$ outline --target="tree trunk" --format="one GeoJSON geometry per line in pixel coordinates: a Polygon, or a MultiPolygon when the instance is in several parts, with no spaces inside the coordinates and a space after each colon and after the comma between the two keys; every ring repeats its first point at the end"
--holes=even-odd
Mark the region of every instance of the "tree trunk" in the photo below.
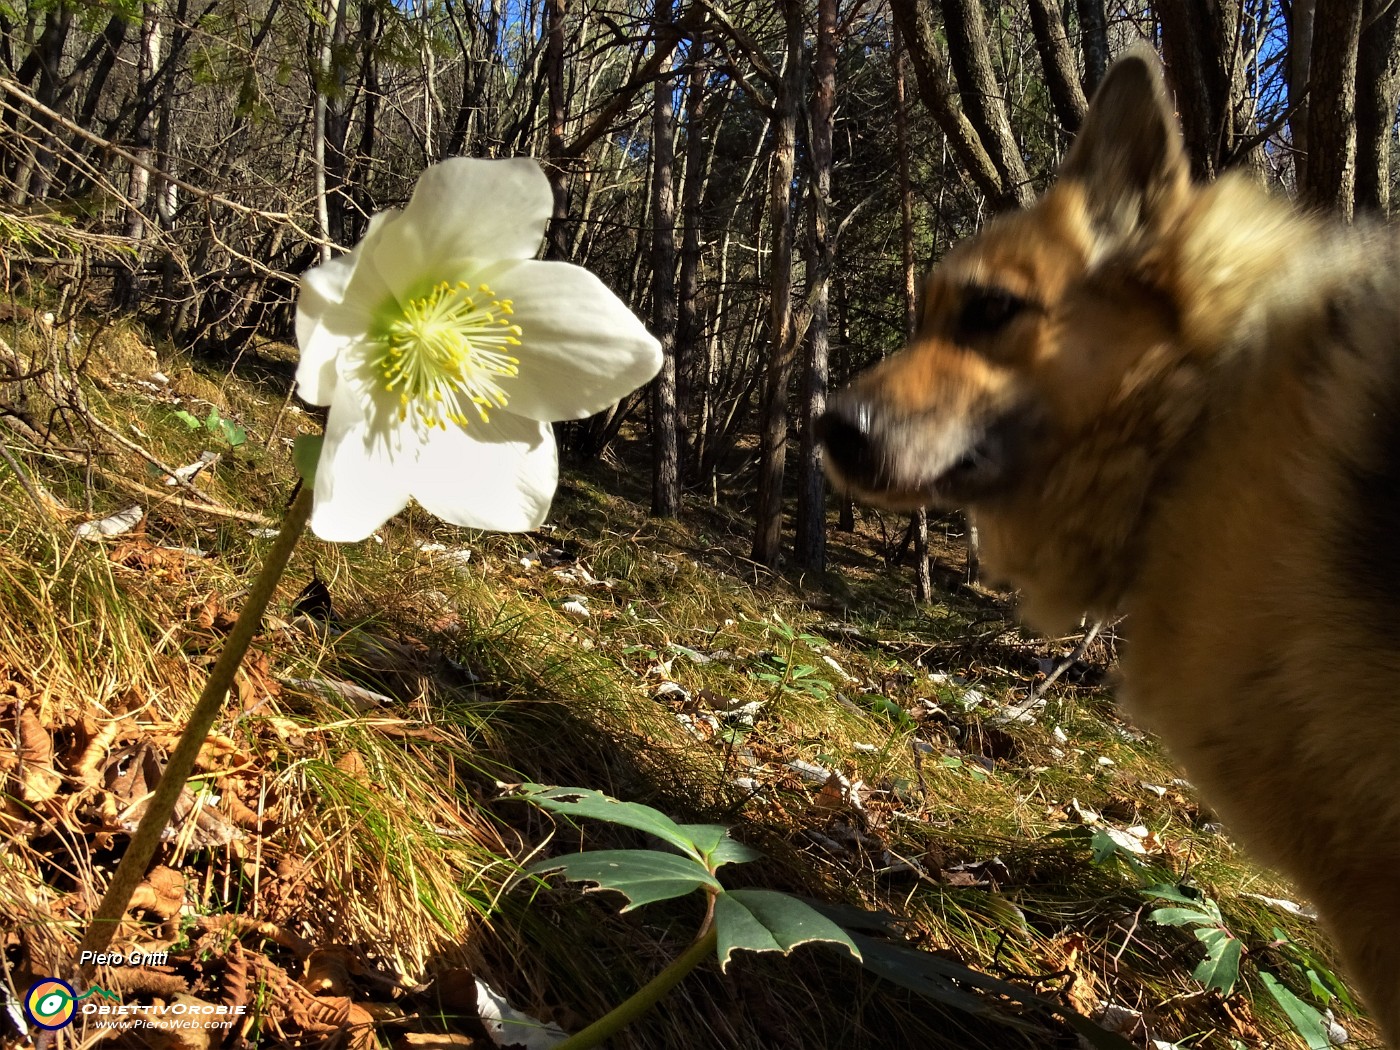
{"type": "MultiPolygon", "coordinates": [[[[651,433],[653,465],[651,515],[673,519],[680,511],[680,491],[676,383],[676,328],[677,324],[674,167],[675,119],[671,81],[663,75],[654,84],[652,155],[653,168],[652,247],[652,332],[661,343],[663,358],[661,369],[651,386],[651,433]]],[[[672,0],[656,0],[654,23],[658,31],[672,20],[672,0]]]]}
{"type": "MultiPolygon", "coordinates": [[[[108,83],[108,79],[126,39],[130,26],[126,18],[115,14],[108,22],[100,39],[79,62],[78,68],[91,70],[81,104],[74,120],[82,128],[92,130],[94,119],[108,83]]],[[[69,152],[77,156],[89,152],[94,148],[87,140],[75,135],[70,139],[69,152]]],[[[86,185],[80,176],[77,185],[86,185]]]]}
{"type": "Polygon", "coordinates": [[[1218,170],[1217,152],[1218,103],[1211,85],[1225,58],[1211,31],[1209,12],[1205,8],[1205,0],[1175,0],[1161,7],[1163,57],[1168,70],[1191,166],[1198,178],[1212,178],[1218,170]]]}
{"type": "Polygon", "coordinates": [[[547,150],[548,161],[544,167],[553,191],[553,211],[547,237],[545,258],[564,261],[568,254],[568,236],[567,232],[569,180],[564,137],[566,112],[564,66],[565,28],[568,0],[546,0],[547,20],[546,25],[547,39],[545,59],[548,103],[547,150]]]}
{"type": "Polygon", "coordinates": [[[1317,0],[1310,67],[1309,122],[1309,146],[1306,183],[1300,185],[1300,198],[1309,205],[1335,211],[1347,220],[1352,217],[1356,196],[1357,130],[1357,67],[1363,11],[1359,0],[1317,0]]]}
{"type": "MultiPolygon", "coordinates": [[[[13,180],[10,203],[18,206],[34,200],[43,200],[47,195],[53,169],[57,144],[51,118],[36,112],[30,122],[16,116],[20,130],[28,122],[30,129],[20,148],[20,157],[13,180]]],[[[60,83],[59,72],[65,47],[73,21],[73,10],[66,4],[59,4],[45,12],[44,28],[30,57],[21,68],[20,82],[27,83],[26,72],[31,80],[36,73],[39,81],[34,95],[39,103],[51,109],[56,106],[60,83]]]]}
{"type": "Polygon", "coordinates": [[[1087,100],[1079,78],[1073,52],[1068,41],[1059,0],[1029,0],[1030,15],[1036,44],[1056,118],[1063,132],[1069,135],[1076,133],[1087,112],[1087,100]]]}
{"type": "Polygon", "coordinates": [[[327,185],[330,238],[338,244],[347,247],[352,243],[348,220],[350,211],[346,194],[348,167],[347,149],[350,99],[347,90],[346,64],[348,33],[347,0],[327,0],[327,10],[331,17],[331,61],[324,86],[329,92],[326,111],[327,185]]]}
{"type": "Polygon", "coordinates": [[[1262,172],[1265,156],[1262,143],[1255,141],[1254,104],[1249,87],[1242,32],[1243,13],[1239,0],[1175,0],[1158,6],[1162,24],[1162,52],[1169,74],[1193,172],[1201,179],[1214,178],[1229,164],[1243,164],[1262,172]],[[1246,139],[1256,144],[1245,156],[1236,151],[1246,139]]]}
{"type": "MultiPolygon", "coordinates": [[[[892,38],[898,190],[901,221],[901,261],[904,307],[904,334],[906,342],[912,341],[917,332],[917,299],[914,219],[907,104],[905,86],[903,42],[896,26],[892,38]]],[[[926,602],[932,599],[932,586],[929,568],[927,510],[921,507],[911,516],[910,529],[913,536],[915,555],[916,601],[926,602]]]]}
{"type": "Polygon", "coordinates": [[[1009,183],[989,153],[989,149],[963,110],[951,88],[952,80],[948,65],[948,57],[936,34],[928,0],[890,0],[891,11],[904,39],[923,103],[947,138],[949,148],[961,167],[994,208],[1025,206],[1032,202],[1033,194],[1029,185],[1009,183]]]}
{"type": "Polygon", "coordinates": [[[770,164],[769,205],[771,246],[768,279],[770,297],[768,355],[759,421],[760,452],[753,561],[776,568],[781,550],[782,501],[788,431],[787,402],[793,362],[791,289],[793,237],[791,203],[798,101],[800,97],[803,44],[802,3],[798,0],[783,0],[786,35],[785,65],[775,92],[773,127],[774,140],[770,164]]]}
{"type": "Polygon", "coordinates": [[[1107,71],[1109,56],[1106,9],[1105,0],[1077,0],[1084,69],[1083,89],[1086,97],[1091,97],[1107,71]]]}
{"type": "Polygon", "coordinates": [[[917,325],[917,280],[914,237],[913,195],[908,127],[908,111],[904,62],[905,52],[903,36],[896,25],[892,33],[894,107],[897,159],[897,193],[900,203],[901,229],[901,250],[904,308],[904,337],[907,343],[915,337],[917,325]]]}
{"type": "MultiPolygon", "coordinates": [[[[129,165],[125,234],[130,241],[134,254],[127,264],[129,268],[114,284],[114,295],[122,309],[135,309],[140,299],[140,275],[145,262],[146,209],[149,197],[152,161],[154,156],[153,113],[148,108],[134,130],[131,152],[137,160],[129,165]]],[[[158,4],[152,3],[145,7],[137,65],[138,87],[147,88],[160,65],[162,42],[162,25],[158,4]]]]}
{"type": "Polygon", "coordinates": [[[363,232],[364,218],[375,209],[368,184],[372,158],[375,154],[378,130],[378,110],[382,96],[376,50],[384,25],[374,0],[358,0],[361,61],[360,76],[361,95],[359,144],[347,170],[347,197],[355,203],[354,209],[347,208],[346,231],[346,244],[356,242],[363,232]]]}
{"type": "Polygon", "coordinates": [[[1367,6],[1358,55],[1356,115],[1357,119],[1356,208],[1385,216],[1390,214],[1390,153],[1397,108],[1400,104],[1400,3],[1373,0],[1367,6]]]}
{"type": "Polygon", "coordinates": [[[702,407],[698,412],[694,401],[706,402],[709,394],[708,369],[705,362],[705,332],[700,310],[701,212],[713,151],[705,148],[708,137],[705,130],[707,90],[704,31],[697,29],[690,46],[690,69],[686,91],[685,142],[686,164],[682,189],[681,212],[682,238],[677,286],[677,317],[676,340],[678,421],[682,435],[688,438],[685,461],[693,472],[699,462],[708,413],[702,407]]]}
{"type": "Polygon", "coordinates": [[[1308,131],[1310,105],[1307,94],[1309,82],[1316,0],[1294,0],[1287,8],[1289,45],[1285,61],[1285,71],[1291,115],[1289,119],[1290,137],[1293,150],[1296,189],[1309,184],[1308,165],[1310,138],[1308,131]]]}
{"type": "Polygon", "coordinates": [[[933,597],[933,591],[930,564],[928,533],[928,513],[926,508],[921,508],[912,515],[911,528],[914,537],[915,565],[915,590],[916,600],[920,602],[930,602],[933,597]]]}
{"type": "Polygon", "coordinates": [[[829,285],[835,250],[829,219],[832,190],[833,147],[838,41],[838,0],[819,0],[813,85],[809,108],[811,174],[809,247],[807,265],[810,318],[807,325],[801,406],[802,422],[799,444],[799,483],[796,522],[795,562],[800,567],[820,571],[826,567],[826,488],[820,449],[816,440],[816,423],[825,410],[829,370],[829,285]]]}
{"type": "Polygon", "coordinates": [[[1019,145],[1012,131],[1004,99],[1005,88],[998,82],[989,47],[990,34],[981,0],[942,0],[950,57],[966,111],[1001,176],[1004,190],[1023,206],[1031,202],[1033,193],[1019,145]]]}

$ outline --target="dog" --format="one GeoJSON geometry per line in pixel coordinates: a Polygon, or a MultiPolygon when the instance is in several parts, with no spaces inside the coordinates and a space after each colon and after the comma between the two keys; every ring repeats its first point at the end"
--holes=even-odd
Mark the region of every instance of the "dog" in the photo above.
{"type": "Polygon", "coordinates": [[[833,397],[817,427],[827,470],[837,487],[886,509],[967,508],[980,532],[982,565],[1020,590],[1024,618],[1038,630],[1061,631],[1082,617],[1127,616],[1119,697],[1136,720],[1154,730],[1243,845],[1288,876],[1313,901],[1340,949],[1345,967],[1393,1048],[1400,1050],[1400,241],[1383,229],[1350,229],[1304,214],[1239,173],[1194,185],[1156,56],[1142,49],[1112,65],[1052,187],[1029,209],[993,219],[979,235],[952,248],[924,285],[917,334],[906,349],[867,371],[833,397]]]}

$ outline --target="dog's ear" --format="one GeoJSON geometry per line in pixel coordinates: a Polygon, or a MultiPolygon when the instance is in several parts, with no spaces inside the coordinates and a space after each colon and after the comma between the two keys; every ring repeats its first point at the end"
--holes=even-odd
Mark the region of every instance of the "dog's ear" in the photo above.
{"type": "Polygon", "coordinates": [[[1061,179],[1083,182],[1093,221],[1102,235],[1113,241],[1167,222],[1189,186],[1189,172],[1179,125],[1169,102],[1159,60],[1146,46],[1133,50],[1114,63],[1095,94],[1084,123],[1061,170],[1061,179]]]}

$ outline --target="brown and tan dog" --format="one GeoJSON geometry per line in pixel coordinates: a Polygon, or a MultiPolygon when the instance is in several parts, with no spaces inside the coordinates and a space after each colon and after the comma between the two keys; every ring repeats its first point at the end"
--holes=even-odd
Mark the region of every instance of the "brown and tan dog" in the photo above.
{"type": "Polygon", "coordinates": [[[1315,901],[1392,1046],[1400,1047],[1400,245],[1392,235],[1334,227],[1304,216],[1239,175],[1193,186],[1155,57],[1143,51],[1112,67],[1055,185],[1030,210],[995,219],[980,235],[954,248],[925,284],[918,335],[906,350],[867,372],[834,398],[821,426],[827,466],[835,481],[866,501],[892,508],[969,507],[980,529],[984,565],[1020,588],[1028,621],[1058,631],[1082,615],[1128,615],[1122,693],[1129,710],[1158,733],[1238,837],[1315,901]]]}

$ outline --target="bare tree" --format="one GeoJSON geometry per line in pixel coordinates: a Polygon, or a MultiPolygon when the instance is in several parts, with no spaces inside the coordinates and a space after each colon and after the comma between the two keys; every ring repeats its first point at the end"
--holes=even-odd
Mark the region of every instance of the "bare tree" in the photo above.
{"type": "Polygon", "coordinates": [[[1077,4],[1084,71],[1083,88],[1086,96],[1091,96],[1107,71],[1109,54],[1107,26],[1106,0],[1077,0],[1077,4]]]}
{"type": "MultiPolygon", "coordinates": [[[[653,467],[651,514],[660,517],[675,517],[680,511],[680,464],[678,447],[676,333],[677,323],[674,166],[676,123],[673,99],[673,85],[668,77],[657,77],[653,90],[652,154],[652,301],[652,331],[661,343],[663,358],[661,369],[651,386],[651,432],[653,467]]],[[[669,24],[673,14],[671,0],[655,0],[655,25],[669,24]]]]}
{"type": "MultiPolygon", "coordinates": [[[[917,306],[914,208],[908,121],[908,110],[905,86],[903,41],[896,25],[892,32],[894,103],[897,155],[897,186],[900,214],[901,271],[904,313],[903,328],[905,342],[912,342],[917,332],[917,306]]],[[[928,518],[926,507],[914,512],[910,522],[915,554],[916,600],[927,601],[932,598],[932,584],[929,567],[928,518]]]]}
{"type": "Polygon", "coordinates": [[[760,454],[752,558],[762,565],[777,566],[781,549],[782,493],[788,438],[787,404],[794,354],[794,328],[791,296],[794,228],[791,204],[795,162],[797,115],[801,91],[803,44],[802,3],[798,0],[780,0],[785,29],[784,64],[780,74],[773,79],[773,147],[770,161],[769,208],[771,250],[768,274],[769,311],[768,346],[759,419],[760,454]]]}
{"type": "Polygon", "coordinates": [[[1058,0],[1028,0],[1033,31],[1047,86],[1059,125],[1068,134],[1076,133],[1087,111],[1087,100],[1065,28],[1064,13],[1058,0]]]}
{"type": "Polygon", "coordinates": [[[826,568],[826,484],[815,434],[816,422],[825,410],[829,367],[829,292],[835,252],[834,235],[830,222],[838,46],[838,0],[819,0],[812,89],[808,112],[810,166],[808,247],[806,267],[808,279],[807,318],[800,410],[801,414],[796,519],[795,563],[800,567],[819,570],[826,568]]]}
{"type": "Polygon", "coordinates": [[[1309,153],[1305,180],[1299,185],[1301,199],[1312,205],[1333,209],[1350,219],[1355,205],[1357,150],[1357,68],[1363,13],[1359,0],[1316,0],[1309,78],[1309,153]]]}
{"type": "MultiPolygon", "coordinates": [[[[984,27],[978,53],[958,59],[969,76],[975,74],[979,83],[965,83],[961,75],[955,83],[949,64],[948,53],[938,39],[929,0],[890,0],[891,11],[903,37],[923,103],[946,136],[949,148],[972,181],[995,207],[1028,206],[1034,196],[1012,136],[1005,129],[1004,111],[990,95],[997,89],[983,74],[989,72],[984,27]],[[974,97],[979,117],[975,124],[958,100],[962,91],[974,97]],[[983,136],[983,128],[995,134],[990,142],[983,136]]],[[[960,28],[959,40],[977,45],[975,30],[960,28]]],[[[966,7],[970,0],[954,0],[966,7]]]]}
{"type": "Polygon", "coordinates": [[[702,207],[714,156],[706,130],[709,115],[705,34],[701,24],[692,37],[686,95],[686,158],[681,204],[682,240],[677,281],[676,341],[678,420],[683,438],[688,437],[687,461],[693,476],[699,474],[712,405],[714,355],[710,352],[712,345],[706,338],[700,299],[702,254],[702,207]]]}
{"type": "Polygon", "coordinates": [[[1389,0],[1372,0],[1367,6],[1360,39],[1357,70],[1357,168],[1355,194],[1356,209],[1389,214],[1391,209],[1391,143],[1394,139],[1397,109],[1400,105],[1400,4],[1389,0]]]}

